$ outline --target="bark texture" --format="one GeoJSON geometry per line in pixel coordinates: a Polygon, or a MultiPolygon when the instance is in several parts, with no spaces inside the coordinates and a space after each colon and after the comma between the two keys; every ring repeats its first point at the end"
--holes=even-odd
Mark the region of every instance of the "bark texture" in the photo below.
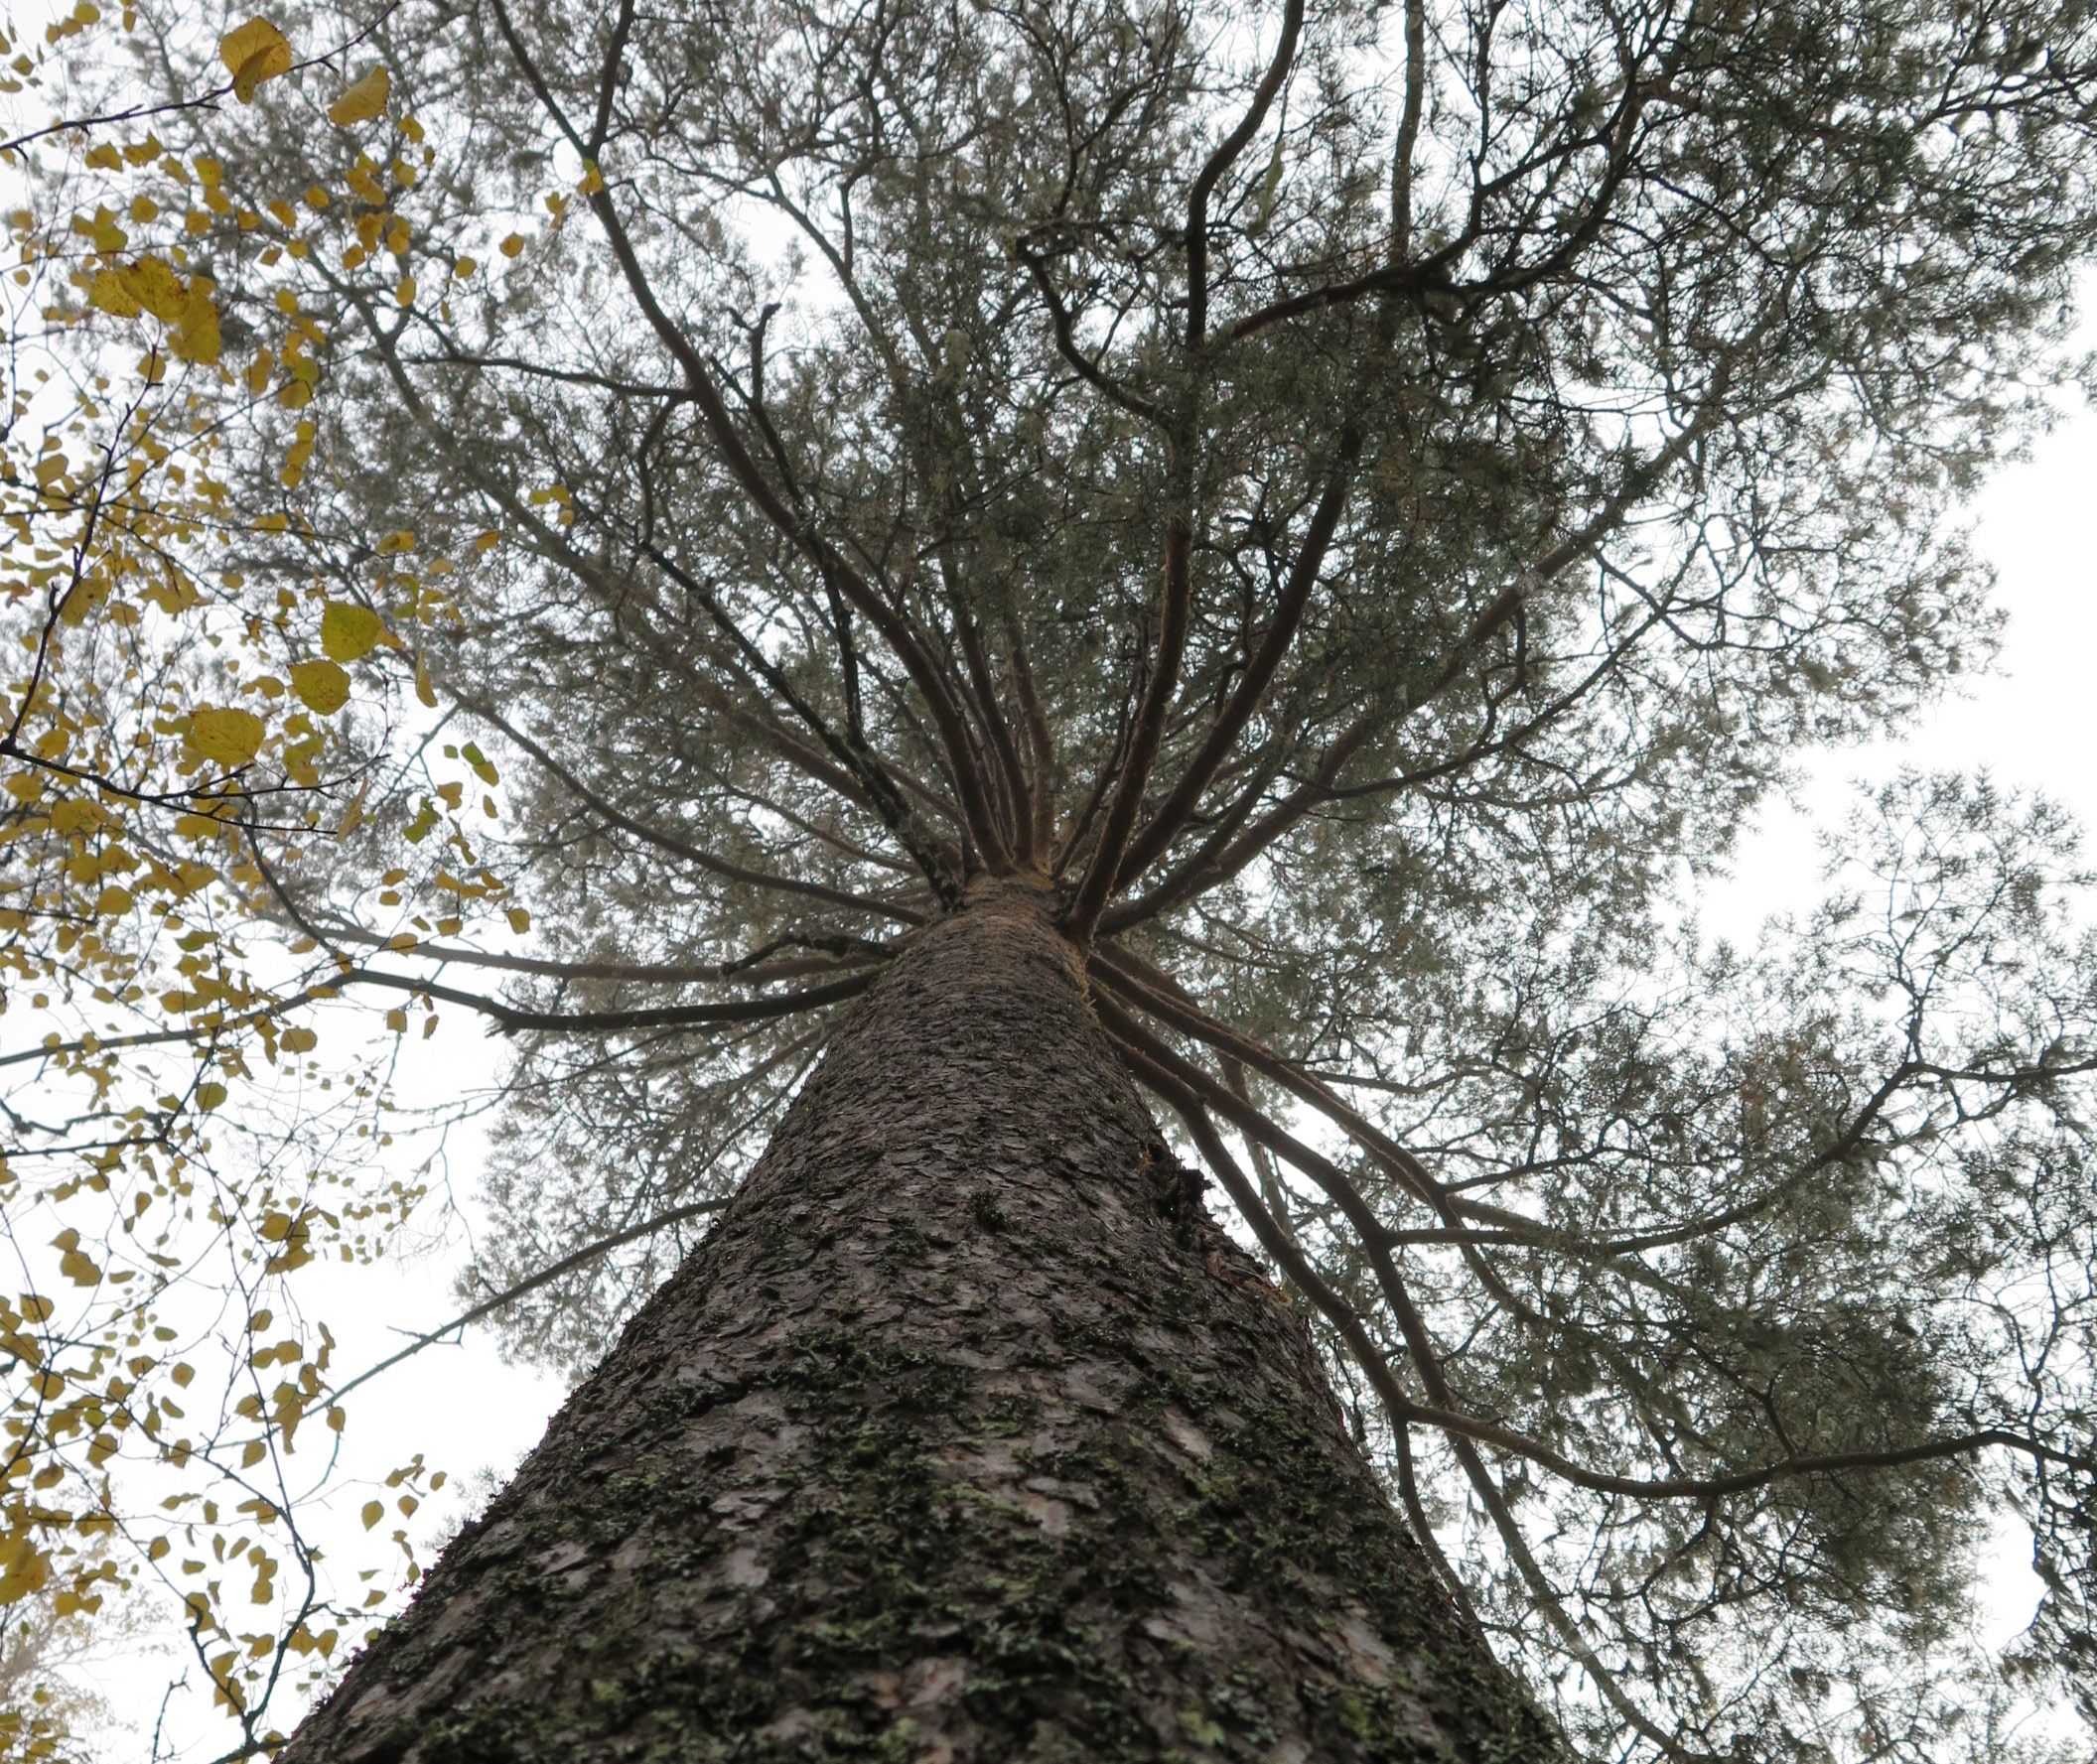
{"type": "Polygon", "coordinates": [[[1505,1764],[1556,1757],[1553,1737],[1451,1606],[1348,1436],[1301,1323],[1256,1267],[1212,1224],[1092,1018],[1066,949],[1027,890],[1007,886],[923,932],[846,1022],[744,1188],[707,1239],[566,1405],[513,1482],[440,1559],[407,1614],[372,1645],[283,1755],[287,1764],[502,1764],[626,1760],[1468,1760],[1505,1764]]]}

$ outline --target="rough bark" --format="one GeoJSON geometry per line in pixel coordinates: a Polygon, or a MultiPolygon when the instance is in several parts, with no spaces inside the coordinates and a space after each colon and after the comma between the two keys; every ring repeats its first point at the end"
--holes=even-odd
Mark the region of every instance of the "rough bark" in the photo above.
{"type": "Polygon", "coordinates": [[[731,1208],[562,1411],[513,1482],[436,1563],[409,1612],[373,1644],[284,1754],[286,1764],[535,1764],[541,1760],[1005,1759],[1546,1760],[1555,1741],[1445,1596],[1348,1436],[1301,1323],[1257,1268],[1212,1224],[1092,1018],[1068,953],[1026,888],[1007,884],[923,932],[850,1018],[731,1208]]]}

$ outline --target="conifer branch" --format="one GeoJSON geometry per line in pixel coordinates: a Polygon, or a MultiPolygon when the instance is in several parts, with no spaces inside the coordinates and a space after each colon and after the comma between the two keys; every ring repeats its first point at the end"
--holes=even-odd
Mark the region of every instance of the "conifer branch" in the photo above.
{"type": "Polygon", "coordinates": [[[1260,705],[1300,627],[1348,495],[1362,444],[1360,430],[1349,422],[1341,428],[1335,456],[1290,576],[1259,645],[1249,656],[1242,675],[1199,746],[1143,831],[1135,836],[1122,863],[1122,876],[1133,881],[1164,852],[1196,808],[1203,793],[1260,705]]]}
{"type": "Polygon", "coordinates": [[[1192,529],[1186,511],[1176,508],[1167,515],[1160,631],[1147,689],[1134,722],[1101,829],[1078,888],[1063,920],[1066,933],[1080,949],[1090,941],[1118,882],[1124,853],[1144,795],[1178,682],[1190,611],[1192,529]]]}
{"type": "Polygon", "coordinates": [[[525,1010],[424,979],[356,968],[338,976],[333,986],[369,985],[459,1005],[489,1018],[499,1032],[591,1033],[665,1027],[704,1027],[773,1019],[823,1008],[855,998],[873,986],[876,973],[856,975],[794,993],[708,1004],[571,1013],[525,1010]]]}
{"type": "MultiPolygon", "coordinates": [[[[620,982],[653,985],[689,985],[736,981],[759,984],[832,974],[842,967],[889,960],[894,952],[889,946],[858,938],[791,934],[768,940],[747,956],[719,963],[637,963],[602,960],[568,960],[509,955],[463,946],[423,942],[402,953],[438,964],[471,966],[557,980],[620,982]],[[782,962],[769,959],[779,951],[791,948],[827,950],[829,959],[810,958],[782,962]]],[[[331,919],[313,921],[329,940],[373,948],[392,948],[395,939],[364,927],[331,919]]]]}
{"type": "Polygon", "coordinates": [[[690,863],[706,873],[759,887],[820,900],[829,904],[913,925],[923,922],[923,916],[909,907],[794,878],[779,876],[721,858],[631,816],[598,792],[542,746],[486,703],[461,700],[464,707],[498,730],[602,818],[647,844],[690,863]]]}
{"type": "Polygon", "coordinates": [[[1305,15],[1304,0],[1285,0],[1280,42],[1243,117],[1206,160],[1190,189],[1184,244],[1187,279],[1187,341],[1190,351],[1199,354],[1207,345],[1208,282],[1208,204],[1214,190],[1261,128],[1293,66],[1305,15]]]}
{"type": "MultiPolygon", "coordinates": [[[[1367,1211],[1357,1194],[1350,1205],[1342,1181],[1333,1196],[1377,1264],[1378,1280],[1433,1402],[1423,1406],[1395,1392],[1402,1418],[1533,1462],[1569,1482],[1593,1492],[1658,1500],[1703,1500],[1749,1492],[1775,1482],[1858,1470],[1894,1468],[2001,1447],[2043,1461],[2081,1470],[2097,1470],[2097,1460],[2006,1428],[1986,1427],[1905,1445],[1818,1454],[1797,1454],[1758,1467],[1705,1476],[1637,1477],[1593,1470],[1529,1435],[1467,1414],[1456,1404],[1423,1319],[1381,1246],[1385,1234],[1377,1228],[1362,1233],[1356,1211],[1367,1211]]],[[[1182,1101],[1198,1110],[1230,1095],[1102,999],[1094,1001],[1104,1026],[1149,1084],[1178,1109],[1182,1101]]],[[[1232,1121],[1264,1137],[1273,1148],[1313,1174],[1325,1162],[1279,1130],[1232,1121]]]]}
{"type": "MultiPolygon", "coordinates": [[[[737,433],[731,413],[700,354],[660,303],[607,188],[601,185],[587,197],[629,292],[647,323],[679,365],[727,471],[762,516],[784,538],[875,626],[910,676],[938,728],[969,824],[979,843],[995,850],[997,840],[960,714],[926,646],[906,612],[891,607],[833,545],[816,533],[780,498],[737,433]]],[[[579,152],[585,149],[517,31],[503,0],[490,0],[497,25],[519,68],[548,115],[579,152]]]]}

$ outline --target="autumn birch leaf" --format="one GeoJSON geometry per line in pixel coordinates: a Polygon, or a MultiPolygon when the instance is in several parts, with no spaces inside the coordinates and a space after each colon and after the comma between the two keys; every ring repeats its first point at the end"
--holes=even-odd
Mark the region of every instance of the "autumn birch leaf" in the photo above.
{"type": "Polygon", "coordinates": [[[164,322],[173,324],[182,321],[188,307],[189,291],[170,265],[158,258],[146,257],[139,260],[123,273],[144,310],[164,322]]]}
{"type": "Polygon", "coordinates": [[[379,643],[383,634],[383,626],[376,613],[354,604],[331,602],[324,609],[322,623],[322,643],[325,654],[335,662],[348,662],[361,658],[379,643]]]}
{"type": "Polygon", "coordinates": [[[247,763],[261,746],[266,728],[260,718],[251,713],[233,708],[206,707],[192,713],[186,745],[204,758],[215,764],[229,768],[247,763]]]}
{"type": "Polygon", "coordinates": [[[95,272],[89,290],[89,305],[118,318],[136,318],[144,311],[137,293],[124,273],[118,270],[102,269],[95,272]]]}
{"type": "Polygon", "coordinates": [[[310,709],[323,716],[332,716],[344,706],[350,695],[350,678],[346,670],[335,661],[323,659],[294,664],[290,670],[292,688],[299,700],[310,709]]]}
{"type": "Polygon", "coordinates": [[[204,366],[215,365],[220,352],[221,339],[218,309],[210,297],[212,285],[209,278],[198,276],[192,280],[176,330],[174,351],[182,359],[204,366]]]}
{"type": "Polygon", "coordinates": [[[220,59],[233,75],[234,94],[243,104],[252,102],[256,89],[267,80],[289,72],[294,61],[289,43],[275,26],[258,17],[226,34],[219,43],[220,59]]]}
{"type": "Polygon", "coordinates": [[[345,89],[328,110],[329,121],[341,127],[348,127],[379,117],[385,110],[390,94],[390,72],[381,65],[345,89]]]}

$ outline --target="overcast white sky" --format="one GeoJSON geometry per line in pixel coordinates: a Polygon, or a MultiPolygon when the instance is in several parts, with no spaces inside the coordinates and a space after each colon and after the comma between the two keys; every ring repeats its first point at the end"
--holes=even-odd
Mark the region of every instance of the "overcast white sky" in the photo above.
{"type": "MultiPolygon", "coordinates": [[[[1991,486],[1977,505],[1981,549],[2000,571],[1999,594],[2011,620],[1997,669],[1974,679],[1905,737],[1822,757],[1791,803],[1769,803],[1728,881],[1702,902],[1704,930],[1747,944],[1765,915],[1808,904],[1819,893],[1812,826],[1841,814],[1854,781],[1878,782],[1903,765],[1987,769],[2003,785],[2038,788],[2069,806],[2086,827],[2097,823],[2097,773],[2091,762],[2092,692],[2088,678],[2097,649],[2097,552],[2088,517],[2097,492],[2097,415],[2079,409],[1991,486]]],[[[475,1472],[505,1474],[538,1437],[564,1391],[556,1379],[504,1364],[484,1331],[457,1347],[431,1348],[393,1371],[354,1402],[346,1461],[349,1473],[333,1504],[345,1543],[357,1534],[354,1516],[375,1480],[414,1450],[450,1472],[455,1493],[423,1510],[433,1529],[456,1523],[475,1472]]],[[[450,1287],[467,1253],[457,1242],[433,1256],[376,1270],[341,1270],[309,1288],[314,1314],[326,1316],[342,1341],[335,1364],[346,1374],[392,1352],[404,1331],[425,1331],[457,1311],[450,1287]]],[[[108,1661],[98,1675],[135,1729],[141,1757],[177,1655],[108,1661]]],[[[1999,1541],[1988,1602],[1989,1639],[2001,1640],[2026,1621],[2039,1589],[2027,1564],[2027,1539],[2006,1533],[1999,1541]]],[[[429,1053],[450,1049],[449,1061],[425,1060],[424,1077],[447,1088],[490,1069],[490,1049],[464,1014],[450,1014],[429,1053]]],[[[177,1757],[210,1756],[223,1727],[209,1718],[207,1697],[192,1689],[168,1701],[166,1738],[177,1757]]],[[[451,1141],[451,1178],[463,1193],[474,1188],[478,1147],[469,1133],[451,1141]]]]}

